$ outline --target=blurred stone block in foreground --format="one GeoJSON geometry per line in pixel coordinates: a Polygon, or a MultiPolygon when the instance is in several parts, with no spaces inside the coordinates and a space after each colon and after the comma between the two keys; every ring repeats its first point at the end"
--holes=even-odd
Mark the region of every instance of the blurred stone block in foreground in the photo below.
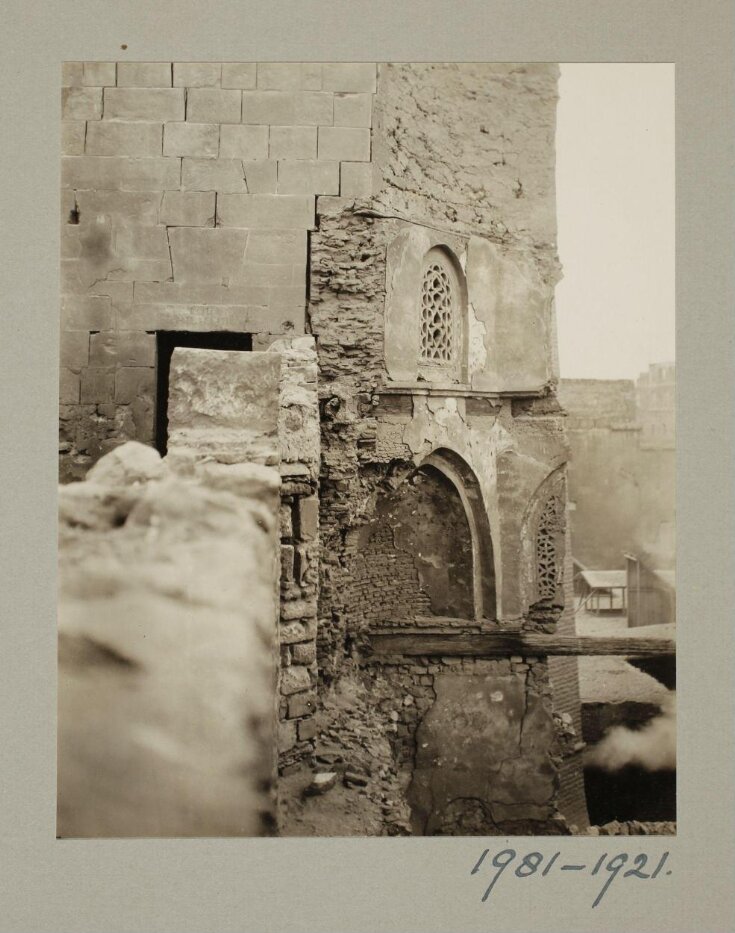
{"type": "Polygon", "coordinates": [[[131,441],[101,460],[86,481],[60,488],[58,816],[57,833],[60,837],[261,835],[273,832],[276,598],[278,470],[261,465],[244,464],[197,470],[193,476],[178,476],[150,449],[131,441]]]}

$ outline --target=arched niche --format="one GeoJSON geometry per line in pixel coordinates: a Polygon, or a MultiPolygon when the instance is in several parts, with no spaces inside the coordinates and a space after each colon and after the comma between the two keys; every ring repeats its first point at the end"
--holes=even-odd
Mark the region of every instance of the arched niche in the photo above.
{"type": "Polygon", "coordinates": [[[527,610],[535,609],[555,613],[564,607],[564,568],[566,549],[566,463],[550,473],[536,489],[527,507],[522,525],[524,563],[523,584],[523,601],[527,610]]]}
{"type": "Polygon", "coordinates": [[[496,600],[496,575],[491,530],[479,482],[469,464],[457,453],[447,448],[440,448],[428,455],[421,463],[421,467],[431,467],[439,471],[452,483],[462,503],[469,526],[472,548],[473,580],[473,603],[475,619],[493,619],[497,617],[496,600]]]}
{"type": "Polygon", "coordinates": [[[418,617],[434,616],[468,619],[495,618],[495,577],[491,534],[478,482],[468,465],[450,450],[436,450],[403,476],[399,483],[383,489],[377,498],[372,519],[360,532],[355,543],[351,577],[354,590],[353,595],[365,622],[375,624],[384,621],[410,621],[418,617]]]}
{"type": "Polygon", "coordinates": [[[390,380],[403,383],[427,382],[445,384],[466,383],[468,376],[467,287],[462,261],[465,249],[463,240],[449,236],[442,237],[436,232],[423,227],[411,226],[401,231],[388,246],[384,338],[386,372],[390,380]]]}

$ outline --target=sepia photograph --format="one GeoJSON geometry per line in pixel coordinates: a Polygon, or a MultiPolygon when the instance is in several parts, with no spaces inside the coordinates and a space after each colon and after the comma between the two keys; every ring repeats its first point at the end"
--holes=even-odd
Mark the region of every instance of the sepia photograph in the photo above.
{"type": "Polygon", "coordinates": [[[676,675],[674,68],[673,63],[113,61],[65,61],[61,73],[57,838],[181,837],[674,836],[677,830],[676,675]]]}

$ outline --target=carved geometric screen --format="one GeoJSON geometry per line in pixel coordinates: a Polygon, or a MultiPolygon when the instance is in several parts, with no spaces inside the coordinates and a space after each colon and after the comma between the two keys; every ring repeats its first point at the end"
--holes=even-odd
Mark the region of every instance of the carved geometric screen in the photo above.
{"type": "Polygon", "coordinates": [[[562,521],[560,517],[563,513],[562,501],[553,495],[547,502],[541,514],[539,521],[536,543],[537,577],[538,599],[554,599],[560,577],[559,558],[557,551],[556,542],[562,521]]]}
{"type": "Polygon", "coordinates": [[[425,362],[439,364],[451,364],[455,359],[457,300],[453,278],[447,265],[438,258],[433,258],[426,268],[422,282],[421,301],[421,359],[425,362]]]}

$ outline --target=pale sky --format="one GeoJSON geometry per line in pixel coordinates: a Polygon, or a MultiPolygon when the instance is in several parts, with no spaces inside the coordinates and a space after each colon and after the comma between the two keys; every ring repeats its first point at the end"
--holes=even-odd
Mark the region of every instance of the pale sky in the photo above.
{"type": "Polygon", "coordinates": [[[674,66],[670,64],[562,64],[557,117],[557,182],[558,246],[565,277],[555,289],[561,378],[634,378],[652,363],[675,360],[674,317],[674,66]]]}

